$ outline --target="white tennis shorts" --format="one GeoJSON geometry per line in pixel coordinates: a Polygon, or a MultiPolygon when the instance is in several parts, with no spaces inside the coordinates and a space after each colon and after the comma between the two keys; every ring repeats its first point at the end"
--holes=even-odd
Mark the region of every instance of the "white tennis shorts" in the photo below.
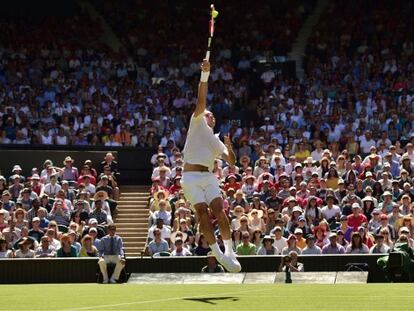
{"type": "Polygon", "coordinates": [[[184,172],[182,176],[181,183],[182,188],[184,192],[186,199],[189,200],[193,207],[196,203],[206,203],[210,206],[211,201],[216,198],[221,197],[221,192],[219,186],[219,181],[213,173],[209,172],[184,172]]]}

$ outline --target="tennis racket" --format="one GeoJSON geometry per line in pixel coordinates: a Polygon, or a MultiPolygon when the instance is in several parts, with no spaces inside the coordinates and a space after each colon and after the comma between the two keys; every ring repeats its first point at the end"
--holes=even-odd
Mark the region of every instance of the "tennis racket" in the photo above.
{"type": "Polygon", "coordinates": [[[215,10],[214,4],[211,4],[210,7],[210,13],[211,17],[209,21],[209,36],[208,41],[207,50],[206,54],[205,59],[209,60],[210,56],[211,46],[212,40],[214,35],[215,19],[218,15],[218,11],[215,10]]]}

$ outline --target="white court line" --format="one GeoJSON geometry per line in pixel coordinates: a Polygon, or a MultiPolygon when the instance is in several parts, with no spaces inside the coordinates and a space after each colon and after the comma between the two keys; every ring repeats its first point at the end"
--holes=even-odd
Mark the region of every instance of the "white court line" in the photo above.
{"type": "Polygon", "coordinates": [[[59,311],[78,311],[89,310],[99,308],[106,308],[123,306],[130,305],[135,305],[151,303],[163,302],[180,300],[207,297],[212,295],[216,295],[219,297],[225,295],[241,294],[246,293],[257,292],[261,292],[275,290],[272,288],[268,289],[252,290],[239,291],[235,292],[217,293],[212,293],[200,295],[189,296],[177,297],[165,298],[161,299],[149,300],[130,302],[114,304],[100,305],[68,309],[63,309],[59,311]]]}
{"type": "MultiPolygon", "coordinates": [[[[370,300],[374,300],[387,298],[391,299],[395,298],[399,299],[402,298],[409,299],[413,299],[414,297],[414,296],[385,296],[381,295],[383,296],[352,296],[352,298],[370,300]]],[[[274,295],[255,295],[254,298],[290,298],[293,296],[284,295],[286,296],[274,295]]],[[[335,299],[342,298],[345,296],[341,295],[336,295],[338,296],[312,296],[312,298],[319,299],[328,299],[330,298],[335,299]]]]}

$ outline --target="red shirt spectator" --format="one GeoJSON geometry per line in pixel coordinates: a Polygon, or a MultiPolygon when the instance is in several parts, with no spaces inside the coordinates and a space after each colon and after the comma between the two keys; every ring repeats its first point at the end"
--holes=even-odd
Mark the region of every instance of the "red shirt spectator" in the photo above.
{"type": "Polygon", "coordinates": [[[367,224],[369,222],[368,221],[365,215],[361,213],[360,214],[361,209],[359,204],[357,203],[353,203],[352,206],[352,214],[348,215],[347,220],[348,218],[348,226],[352,227],[354,232],[358,231],[358,229],[363,223],[367,224]]]}
{"type": "Polygon", "coordinates": [[[229,188],[233,188],[236,191],[240,189],[241,187],[240,183],[235,180],[237,180],[236,176],[232,174],[233,175],[229,175],[227,178],[228,181],[225,183],[224,187],[223,187],[226,192],[229,188]]]}

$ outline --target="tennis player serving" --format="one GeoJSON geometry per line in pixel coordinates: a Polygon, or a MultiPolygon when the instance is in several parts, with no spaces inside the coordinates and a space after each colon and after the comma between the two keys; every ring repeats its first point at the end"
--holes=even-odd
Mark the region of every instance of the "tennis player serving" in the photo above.
{"type": "Polygon", "coordinates": [[[208,79],[210,71],[210,64],[206,58],[201,65],[201,76],[198,91],[198,95],[195,110],[191,118],[187,138],[183,152],[185,162],[183,174],[181,182],[185,195],[195,209],[200,223],[200,230],[204,234],[213,254],[222,265],[230,272],[239,272],[241,267],[232,248],[232,244],[229,221],[223,210],[223,201],[217,177],[212,172],[215,158],[221,158],[231,165],[235,164],[235,155],[232,149],[230,138],[227,136],[224,137],[224,143],[214,134],[213,129],[215,125],[215,120],[214,115],[210,111],[206,110],[206,102],[208,87],[208,79]],[[208,210],[209,208],[218,221],[219,229],[224,241],[225,247],[224,254],[220,249],[215,238],[213,225],[209,217],[208,210]]]}

